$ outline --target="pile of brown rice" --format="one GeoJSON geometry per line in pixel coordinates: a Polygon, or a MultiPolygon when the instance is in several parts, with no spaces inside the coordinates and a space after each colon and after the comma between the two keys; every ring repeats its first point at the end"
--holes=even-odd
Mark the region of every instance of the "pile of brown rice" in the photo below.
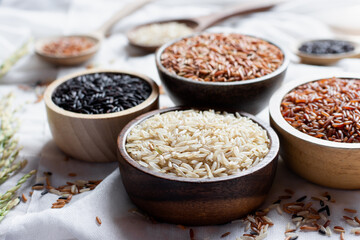
{"type": "Polygon", "coordinates": [[[235,174],[252,167],[259,163],[266,155],[269,150],[270,141],[265,130],[250,119],[239,115],[238,113],[234,114],[215,112],[211,110],[207,111],[188,110],[184,111],[172,111],[156,115],[142,122],[133,128],[127,137],[126,149],[130,156],[141,165],[155,171],[175,176],[195,178],[209,178],[226,176],[235,174]]]}

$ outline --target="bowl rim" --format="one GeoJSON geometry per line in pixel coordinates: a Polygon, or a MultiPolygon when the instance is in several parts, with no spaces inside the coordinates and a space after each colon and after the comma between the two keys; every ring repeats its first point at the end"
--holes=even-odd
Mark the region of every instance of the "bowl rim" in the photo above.
{"type": "MultiPolygon", "coordinates": [[[[161,179],[179,182],[196,183],[209,183],[226,181],[246,176],[256,172],[262,169],[272,163],[277,157],[279,153],[280,144],[279,139],[277,135],[270,125],[264,122],[251,114],[239,111],[233,111],[233,113],[238,112],[241,116],[245,116],[249,118],[260,126],[265,129],[270,140],[270,147],[269,151],[262,161],[253,167],[243,171],[239,174],[231,175],[223,177],[207,178],[191,178],[175,176],[168,175],[164,173],[159,173],[142,166],[133,159],[130,156],[127,152],[125,146],[126,139],[129,133],[135,126],[149,118],[155,115],[178,110],[180,111],[193,109],[200,110],[208,110],[211,108],[202,108],[179,106],[167,108],[154,110],[147,113],[141,115],[136,118],[128,123],[121,131],[118,137],[117,142],[118,151],[120,155],[126,163],[145,174],[153,176],[161,179]]],[[[215,111],[220,111],[222,110],[215,109],[215,111]]],[[[119,157],[118,160],[120,162],[119,157]]]]}
{"type": "Polygon", "coordinates": [[[188,78],[182,77],[168,71],[161,63],[160,59],[163,52],[166,48],[175,43],[183,39],[200,35],[205,34],[231,34],[233,33],[222,32],[210,32],[204,31],[175,39],[164,44],[158,48],[155,54],[155,59],[156,65],[158,70],[167,75],[178,80],[183,81],[194,84],[204,85],[223,86],[246,85],[250,84],[268,80],[280,74],[285,71],[288,67],[290,60],[287,51],[282,47],[278,44],[276,44],[266,38],[260,37],[254,35],[239,33],[235,33],[233,34],[237,34],[251,37],[259,39],[267,42],[279,48],[282,53],[284,57],[282,64],[274,71],[264,76],[258,78],[247,80],[242,81],[222,82],[204,82],[200,81],[192,80],[188,78]]]}
{"type": "Polygon", "coordinates": [[[120,117],[125,116],[132,114],[149,106],[158,99],[159,95],[159,88],[156,82],[149,77],[140,73],[124,70],[116,70],[97,68],[99,69],[94,69],[82,71],[67,75],[56,80],[49,85],[46,89],[44,95],[44,99],[45,105],[53,111],[61,115],[74,118],[85,119],[104,119],[120,117]],[[112,113],[94,114],[88,114],[72,112],[64,109],[56,105],[52,100],[52,95],[58,86],[67,81],[75,77],[95,73],[113,73],[124,74],[134,76],[139,78],[145,81],[150,85],[152,90],[148,98],[137,106],[121,111],[112,113]]]}
{"type": "Polygon", "coordinates": [[[283,117],[280,110],[280,106],[281,102],[285,95],[295,88],[306,83],[313,82],[323,79],[332,78],[339,78],[351,80],[352,79],[356,79],[360,80],[360,74],[352,73],[341,73],[339,74],[334,74],[333,76],[329,76],[329,74],[318,74],[300,78],[292,81],[284,85],[273,94],[270,100],[269,105],[269,113],[270,117],[276,124],[281,129],[294,137],[302,140],[309,143],[325,147],[335,148],[350,149],[360,149],[360,143],[353,143],[335,142],[314,137],[300,131],[291,126],[283,117]]]}

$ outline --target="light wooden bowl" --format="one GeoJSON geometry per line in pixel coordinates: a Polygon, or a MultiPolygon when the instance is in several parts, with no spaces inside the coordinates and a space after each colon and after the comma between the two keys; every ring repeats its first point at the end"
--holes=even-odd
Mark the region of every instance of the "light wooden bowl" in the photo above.
{"type": "Polygon", "coordinates": [[[90,48],[83,51],[76,55],[72,56],[58,56],[44,52],[43,49],[44,45],[48,44],[49,42],[58,40],[59,39],[65,37],[63,36],[57,36],[46,38],[41,39],[36,42],[35,47],[35,53],[43,60],[56,65],[70,66],[74,65],[78,65],[86,61],[94,56],[94,55],[99,49],[101,41],[101,38],[97,38],[94,34],[94,36],[86,35],[71,35],[71,37],[79,37],[86,38],[93,42],[94,46],[90,47],[90,48]]]}
{"type": "Polygon", "coordinates": [[[84,71],[69,75],[55,81],[49,85],[45,92],[44,97],[49,125],[55,142],[60,149],[67,154],[77,159],[90,162],[105,162],[116,161],[116,154],[117,150],[116,143],[117,137],[122,128],[131,120],[144,113],[159,108],[159,90],[157,85],[153,80],[146,76],[133,72],[98,69],[94,70],[84,71]],[[142,103],[132,108],[119,112],[104,114],[84,114],[71,112],[58,107],[52,100],[52,94],[59,85],[77,76],[100,72],[115,73],[133,75],[146,81],[151,85],[152,91],[149,97],[142,103]]]}
{"type": "MultiPolygon", "coordinates": [[[[303,43],[311,41],[312,40],[305,40],[307,41],[302,41],[298,43],[294,46],[294,51],[299,58],[300,58],[301,62],[306,64],[321,65],[329,65],[334,64],[339,61],[346,58],[360,58],[360,44],[356,42],[352,41],[344,40],[342,41],[347,41],[354,45],[355,49],[352,51],[343,53],[333,54],[310,54],[299,51],[299,49],[303,43]]],[[[341,40],[343,39],[338,39],[341,40]]]]}
{"type": "MultiPolygon", "coordinates": [[[[302,177],[317,184],[329,187],[344,189],[360,189],[360,143],[339,143],[321,139],[303,133],[291,126],[282,116],[280,110],[280,105],[282,100],[286,94],[296,87],[305,83],[314,81],[334,76],[325,76],[320,75],[316,77],[297,80],[291,82],[275,92],[270,101],[269,109],[270,113],[270,123],[277,133],[280,139],[281,146],[280,153],[284,161],[289,168],[302,177]]],[[[359,79],[360,75],[346,74],[338,76],[340,78],[359,79]]]]}
{"type": "Polygon", "coordinates": [[[252,168],[244,171],[240,174],[210,179],[201,179],[180,177],[176,177],[158,173],[141,166],[129,156],[125,148],[126,138],[132,128],[147,119],[159,113],[163,113],[175,110],[184,110],[190,108],[176,107],[172,108],[157,110],[144,114],[127,124],[120,133],[118,140],[119,165],[121,173],[122,181],[130,198],[138,207],[157,219],[161,221],[178,224],[191,225],[198,225],[221,224],[237,219],[256,209],[263,203],[272,184],[275,174],[277,163],[279,147],[279,141],[277,136],[270,126],[263,123],[253,116],[245,113],[239,113],[250,118],[261,126],[266,130],[271,141],[270,151],[260,163],[252,168]]]}

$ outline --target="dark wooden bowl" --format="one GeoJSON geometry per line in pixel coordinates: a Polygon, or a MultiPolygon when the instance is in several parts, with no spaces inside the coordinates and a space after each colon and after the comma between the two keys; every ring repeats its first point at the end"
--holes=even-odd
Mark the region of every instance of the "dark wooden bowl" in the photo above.
{"type": "Polygon", "coordinates": [[[190,108],[178,107],[172,108],[157,110],[141,115],[126,125],[121,132],[118,138],[118,158],[122,181],[129,196],[133,203],[141,209],[158,220],[176,224],[195,225],[223,224],[241,217],[256,209],[263,203],[272,184],[276,169],[279,149],[279,141],[276,134],[269,125],[263,123],[250,114],[244,113],[239,113],[250,118],[261,126],[266,130],[271,141],[270,151],[262,161],[254,167],[244,171],[240,174],[210,179],[198,179],[192,178],[176,177],[158,173],[141,166],[129,156],[125,148],[126,138],[133,127],[156,114],[176,110],[184,110],[190,108]]]}
{"type": "Polygon", "coordinates": [[[178,76],[178,75],[170,73],[161,63],[160,57],[165,49],[169,46],[182,39],[182,38],[166,43],[156,51],[156,65],[161,81],[164,86],[166,91],[171,99],[176,105],[183,106],[198,107],[217,108],[221,109],[226,108],[230,108],[239,111],[243,111],[255,114],[259,113],[264,108],[268,105],[268,102],[273,92],[279,88],[285,76],[289,61],[287,54],[281,47],[267,40],[262,39],[278,47],[284,55],[283,63],[278,69],[271,73],[262,77],[250,80],[231,82],[201,82],[178,76]]]}

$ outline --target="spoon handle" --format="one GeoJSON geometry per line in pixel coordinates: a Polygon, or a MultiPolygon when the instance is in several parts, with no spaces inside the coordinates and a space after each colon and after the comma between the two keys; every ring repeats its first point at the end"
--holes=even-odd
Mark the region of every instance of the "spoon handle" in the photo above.
{"type": "Polygon", "coordinates": [[[242,14],[246,14],[263,11],[269,10],[277,4],[283,2],[283,0],[273,0],[267,1],[261,0],[263,1],[250,1],[226,8],[220,12],[218,13],[208,15],[199,17],[198,18],[194,18],[192,19],[199,23],[199,24],[195,29],[195,31],[201,31],[222,21],[231,17],[242,14]]]}
{"type": "Polygon", "coordinates": [[[94,32],[102,37],[104,37],[113,26],[116,23],[121,19],[129,15],[144,5],[148,3],[153,0],[138,0],[134,1],[130,4],[125,6],[113,15],[94,32]]]}

